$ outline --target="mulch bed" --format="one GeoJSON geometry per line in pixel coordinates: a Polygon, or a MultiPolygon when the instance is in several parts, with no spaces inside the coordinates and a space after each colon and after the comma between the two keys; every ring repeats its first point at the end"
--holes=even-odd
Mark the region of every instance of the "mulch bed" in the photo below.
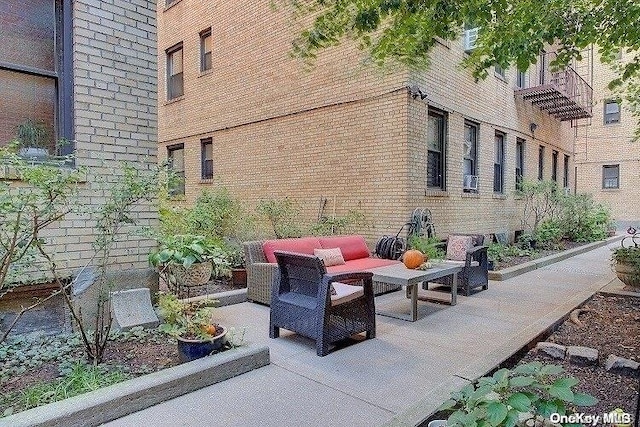
{"type": "Polygon", "coordinates": [[[618,296],[603,294],[597,294],[582,307],[591,311],[581,314],[579,320],[584,324],[580,327],[567,319],[546,341],[552,342],[566,346],[581,346],[595,348],[599,353],[599,364],[592,366],[581,366],[564,361],[559,361],[533,349],[522,358],[521,363],[537,361],[562,365],[566,372],[580,381],[576,388],[579,392],[588,393],[599,399],[599,403],[595,407],[584,408],[584,412],[591,414],[601,414],[620,407],[628,413],[635,414],[640,384],[640,372],[622,372],[606,371],[604,367],[607,357],[611,354],[640,362],[640,297],[618,296]]]}
{"type": "Polygon", "coordinates": [[[547,256],[555,254],[587,244],[586,242],[575,242],[563,240],[559,243],[559,247],[556,249],[547,249],[538,251],[534,256],[514,256],[507,260],[497,261],[494,262],[494,271],[500,270],[547,256]]]}

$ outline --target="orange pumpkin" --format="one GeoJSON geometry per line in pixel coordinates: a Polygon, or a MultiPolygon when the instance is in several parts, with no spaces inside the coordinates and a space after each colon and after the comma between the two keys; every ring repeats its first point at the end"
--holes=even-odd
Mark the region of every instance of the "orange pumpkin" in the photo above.
{"type": "Polygon", "coordinates": [[[416,269],[426,261],[425,255],[421,252],[417,250],[409,250],[404,253],[403,258],[403,262],[406,267],[410,269],[416,269]]]}

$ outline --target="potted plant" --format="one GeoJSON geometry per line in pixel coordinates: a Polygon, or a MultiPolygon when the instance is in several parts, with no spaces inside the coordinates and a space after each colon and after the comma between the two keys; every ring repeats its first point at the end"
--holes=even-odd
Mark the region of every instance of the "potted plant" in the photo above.
{"type": "Polygon", "coordinates": [[[613,251],[612,258],[613,265],[617,276],[625,285],[640,289],[640,247],[634,244],[634,246],[617,248],[613,251]]]}
{"type": "Polygon", "coordinates": [[[451,394],[450,398],[438,410],[450,412],[446,425],[452,427],[460,427],[472,425],[501,426],[537,426],[550,425],[551,415],[567,415],[577,410],[577,407],[591,406],[599,402],[594,396],[577,392],[572,388],[579,383],[575,378],[561,375],[564,371],[562,367],[555,365],[544,365],[538,361],[526,364],[519,365],[512,369],[500,369],[491,376],[482,377],[451,394]]]}
{"type": "Polygon", "coordinates": [[[234,246],[229,249],[228,254],[228,258],[231,269],[231,274],[232,284],[236,286],[247,286],[247,275],[245,267],[245,258],[243,249],[239,246],[234,246]]]}
{"type": "Polygon", "coordinates": [[[212,321],[215,300],[203,300],[192,302],[187,302],[180,300],[173,294],[161,293],[158,299],[158,306],[159,314],[163,321],[158,329],[176,338],[178,342],[178,354],[181,362],[188,362],[208,355],[223,348],[227,342],[226,337],[227,329],[212,321]]]}
{"type": "Polygon", "coordinates": [[[201,235],[181,234],[168,236],[160,239],[160,248],[150,254],[149,259],[150,263],[159,269],[161,274],[165,276],[170,288],[176,281],[178,286],[195,286],[207,283],[215,270],[216,276],[228,273],[229,266],[226,255],[222,249],[201,235]]]}
{"type": "Polygon", "coordinates": [[[50,136],[47,128],[43,122],[37,122],[31,119],[24,120],[24,122],[17,126],[16,135],[16,139],[20,144],[19,154],[23,157],[31,159],[46,159],[49,155],[49,147],[48,145],[50,136]]]}

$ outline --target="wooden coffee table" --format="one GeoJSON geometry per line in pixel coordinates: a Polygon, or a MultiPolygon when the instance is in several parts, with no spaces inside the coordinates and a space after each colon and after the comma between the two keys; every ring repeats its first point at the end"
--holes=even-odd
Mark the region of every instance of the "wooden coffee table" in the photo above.
{"type": "MultiPolygon", "coordinates": [[[[424,282],[451,275],[453,276],[453,285],[451,287],[451,294],[450,305],[456,305],[457,301],[457,275],[463,268],[465,262],[446,261],[426,270],[415,270],[406,268],[403,263],[366,270],[373,273],[373,281],[375,281],[402,286],[410,296],[411,304],[411,311],[408,317],[400,314],[376,311],[377,314],[383,315],[413,322],[417,320],[418,287],[424,282]]],[[[447,302],[442,300],[430,298],[420,298],[428,301],[447,302]]]]}

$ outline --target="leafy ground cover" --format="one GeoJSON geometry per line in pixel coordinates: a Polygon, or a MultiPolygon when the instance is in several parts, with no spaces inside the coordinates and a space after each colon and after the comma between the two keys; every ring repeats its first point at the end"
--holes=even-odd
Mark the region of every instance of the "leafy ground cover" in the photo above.
{"type": "Polygon", "coordinates": [[[559,242],[557,246],[551,249],[538,249],[534,250],[530,249],[523,249],[514,245],[508,246],[504,246],[495,252],[499,252],[497,256],[493,253],[494,265],[494,270],[500,270],[527,262],[547,256],[555,254],[571,249],[587,244],[587,242],[574,242],[566,240],[563,240],[559,242]]]}

